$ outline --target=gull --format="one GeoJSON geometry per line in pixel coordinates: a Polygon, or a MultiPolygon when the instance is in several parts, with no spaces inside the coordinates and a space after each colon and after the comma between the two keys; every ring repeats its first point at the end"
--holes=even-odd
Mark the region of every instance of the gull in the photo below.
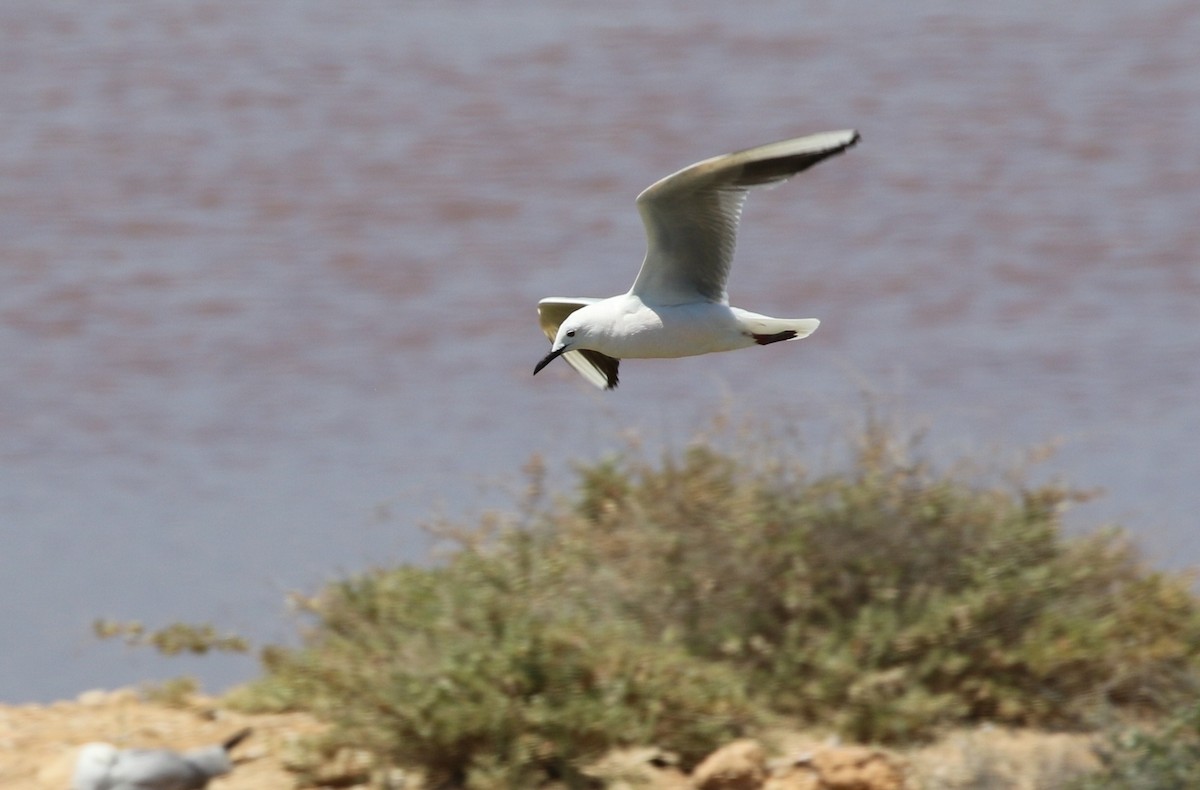
{"type": "Polygon", "coordinates": [[[647,234],[647,253],[630,292],[604,299],[585,297],[548,297],[538,302],[539,323],[552,344],[549,353],[535,365],[534,376],[560,355],[589,382],[604,390],[617,387],[619,361],[624,358],[672,358],[738,349],[807,337],[819,326],[819,320],[773,318],[728,305],[727,285],[741,212],[750,188],[779,183],[854,145],[860,138],[855,130],[843,130],[790,139],[700,161],[654,183],[639,195],[636,202],[647,234]]]}
{"type": "Polygon", "coordinates": [[[212,778],[229,773],[234,767],[228,753],[252,733],[247,727],[219,744],[180,753],[165,749],[119,749],[107,743],[88,743],[81,748],[72,782],[72,790],[203,790],[212,778]]]}

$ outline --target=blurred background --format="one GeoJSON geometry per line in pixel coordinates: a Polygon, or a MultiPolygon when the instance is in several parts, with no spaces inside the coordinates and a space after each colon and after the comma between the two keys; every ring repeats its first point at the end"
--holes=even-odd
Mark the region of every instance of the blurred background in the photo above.
{"type": "Polygon", "coordinates": [[[262,642],[292,639],[285,595],[358,569],[428,556],[420,522],[510,505],[526,459],[538,452],[559,470],[637,438],[651,448],[679,448],[718,413],[757,417],[809,436],[814,457],[872,392],[930,430],[936,453],[1003,463],[1031,444],[1061,443],[1044,472],[1105,493],[1077,515],[1079,528],[1119,521],[1164,568],[1199,562],[1200,452],[1200,6],[1187,0],[1072,4],[750,2],[322,2],[57,4],[12,0],[0,8],[0,701],[46,700],[189,672],[214,691],[256,674],[250,656],[170,660],[94,640],[92,620],[209,621],[262,642]],[[534,310],[543,295],[611,295],[629,288],[644,250],[633,198],[652,181],[697,159],[786,137],[849,126],[863,133],[859,147],[748,203],[731,289],[732,302],[763,313],[822,318],[821,331],[802,343],[684,360],[625,362],[619,391],[601,394],[561,363],[530,377],[546,347],[534,310]]]}

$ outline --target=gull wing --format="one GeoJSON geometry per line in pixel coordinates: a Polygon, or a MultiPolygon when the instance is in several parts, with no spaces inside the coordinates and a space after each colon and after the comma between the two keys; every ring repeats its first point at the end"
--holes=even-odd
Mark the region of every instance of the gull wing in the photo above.
{"type": "Polygon", "coordinates": [[[655,305],[668,305],[701,301],[727,303],[727,282],[733,256],[740,214],[750,187],[778,183],[854,145],[860,138],[854,129],[817,134],[764,145],[698,162],[654,183],[638,196],[637,205],[647,232],[647,254],[630,292],[655,305]]]}
{"type": "MultiPolygon", "coordinates": [[[[562,356],[571,366],[592,384],[603,389],[614,389],[618,383],[618,374],[619,360],[596,351],[584,349],[567,351],[562,356]]],[[[559,327],[569,314],[586,305],[602,301],[597,298],[577,298],[549,297],[539,301],[538,306],[539,323],[546,336],[553,342],[557,335],[559,327]]]]}

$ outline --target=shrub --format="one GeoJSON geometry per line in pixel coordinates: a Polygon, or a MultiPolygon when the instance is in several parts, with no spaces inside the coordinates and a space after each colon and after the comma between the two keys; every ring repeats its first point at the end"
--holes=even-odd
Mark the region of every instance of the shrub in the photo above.
{"type": "Polygon", "coordinates": [[[1140,790],[1172,790],[1200,787],[1200,702],[1183,708],[1156,726],[1143,726],[1116,732],[1099,752],[1105,769],[1073,785],[1074,790],[1126,790],[1131,787],[1140,790]]]}
{"type": "MultiPolygon", "coordinates": [[[[1043,727],[1083,727],[1099,712],[1113,709],[1154,715],[1187,700],[1200,654],[1200,609],[1184,578],[1148,571],[1116,530],[1071,540],[1062,535],[1061,514],[1079,495],[1061,486],[991,483],[912,460],[880,426],[871,423],[846,470],[814,476],[783,454],[755,450],[743,457],[705,442],[653,465],[632,454],[578,467],[575,496],[530,504],[521,522],[499,530],[461,530],[459,547],[440,567],[383,569],[332,585],[310,603],[313,624],[301,650],[271,650],[267,676],[251,693],[275,706],[306,706],[336,724],[335,738],[371,750],[387,762],[423,765],[436,779],[479,787],[532,786],[545,777],[579,783],[578,765],[611,746],[643,743],[679,751],[686,764],[757,721],[751,710],[839,730],[857,740],[903,742],[926,738],[943,726],[983,721],[1043,727]]],[[[543,488],[535,467],[532,491],[543,488]]]]}
{"type": "Polygon", "coordinates": [[[163,655],[172,656],[187,653],[202,655],[212,652],[243,653],[250,652],[250,642],[234,633],[221,634],[210,624],[172,623],[160,629],[148,631],[140,622],[121,622],[99,618],[92,623],[93,634],[100,639],[123,639],[129,646],[150,646],[163,655]]]}
{"type": "Polygon", "coordinates": [[[679,641],[695,656],[737,667],[773,710],[836,726],[856,740],[904,741],[927,736],[939,725],[984,720],[1028,726],[1080,727],[1103,705],[1162,712],[1180,697],[1200,653],[1200,610],[1184,579],[1147,571],[1115,530],[1067,541],[1061,533],[1061,512],[1079,495],[1059,486],[984,486],[951,473],[933,474],[926,465],[910,461],[878,426],[870,427],[850,471],[810,478],[799,468],[760,469],[703,444],[657,467],[637,462],[605,463],[581,469],[581,493],[569,512],[556,511],[547,521],[554,551],[573,556],[583,585],[596,579],[618,595],[623,614],[679,641]]]}
{"type": "Polygon", "coordinates": [[[433,782],[474,787],[533,787],[550,777],[580,785],[579,765],[615,746],[656,742],[694,762],[719,743],[744,731],[754,719],[740,680],[730,668],[697,660],[678,649],[646,639],[637,625],[606,614],[604,600],[589,601],[558,594],[552,559],[530,553],[527,541],[514,534],[489,553],[467,548],[438,569],[404,568],[369,573],[331,586],[309,608],[317,622],[302,652],[274,651],[264,692],[279,701],[278,688],[290,688],[289,702],[312,710],[335,725],[334,742],[368,749],[386,763],[422,766],[433,782]]]}

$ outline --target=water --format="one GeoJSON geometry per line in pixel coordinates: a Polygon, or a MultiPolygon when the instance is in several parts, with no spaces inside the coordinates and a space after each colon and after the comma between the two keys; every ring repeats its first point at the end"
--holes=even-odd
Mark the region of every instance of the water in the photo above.
{"type": "Polygon", "coordinates": [[[163,659],[91,639],[93,618],[212,621],[264,642],[290,637],[284,594],[360,568],[426,556],[419,521],[505,502],[529,454],[541,451],[556,469],[620,445],[633,432],[652,445],[678,446],[720,409],[800,424],[818,434],[854,413],[860,388],[877,391],[929,426],[940,452],[1005,453],[1052,438],[1064,443],[1047,472],[1108,492],[1078,515],[1081,526],[1122,521],[1159,563],[1175,568],[1200,561],[1194,514],[1200,509],[1200,147],[1200,6],[1186,0],[1090,3],[1071,12],[1028,1],[975,9],[954,3],[616,2],[589,7],[565,2],[324,2],[55,4],[16,0],[0,7],[0,700],[30,701],[191,672],[215,690],[255,673],[250,658],[163,659]],[[644,243],[632,198],[654,179],[702,157],[792,135],[849,126],[863,131],[859,148],[749,202],[731,289],[735,304],[767,313],[822,317],[822,329],[806,342],[687,360],[625,363],[617,393],[594,392],[563,364],[529,376],[546,349],[532,310],[540,296],[616,294],[632,282],[644,243]]]}

